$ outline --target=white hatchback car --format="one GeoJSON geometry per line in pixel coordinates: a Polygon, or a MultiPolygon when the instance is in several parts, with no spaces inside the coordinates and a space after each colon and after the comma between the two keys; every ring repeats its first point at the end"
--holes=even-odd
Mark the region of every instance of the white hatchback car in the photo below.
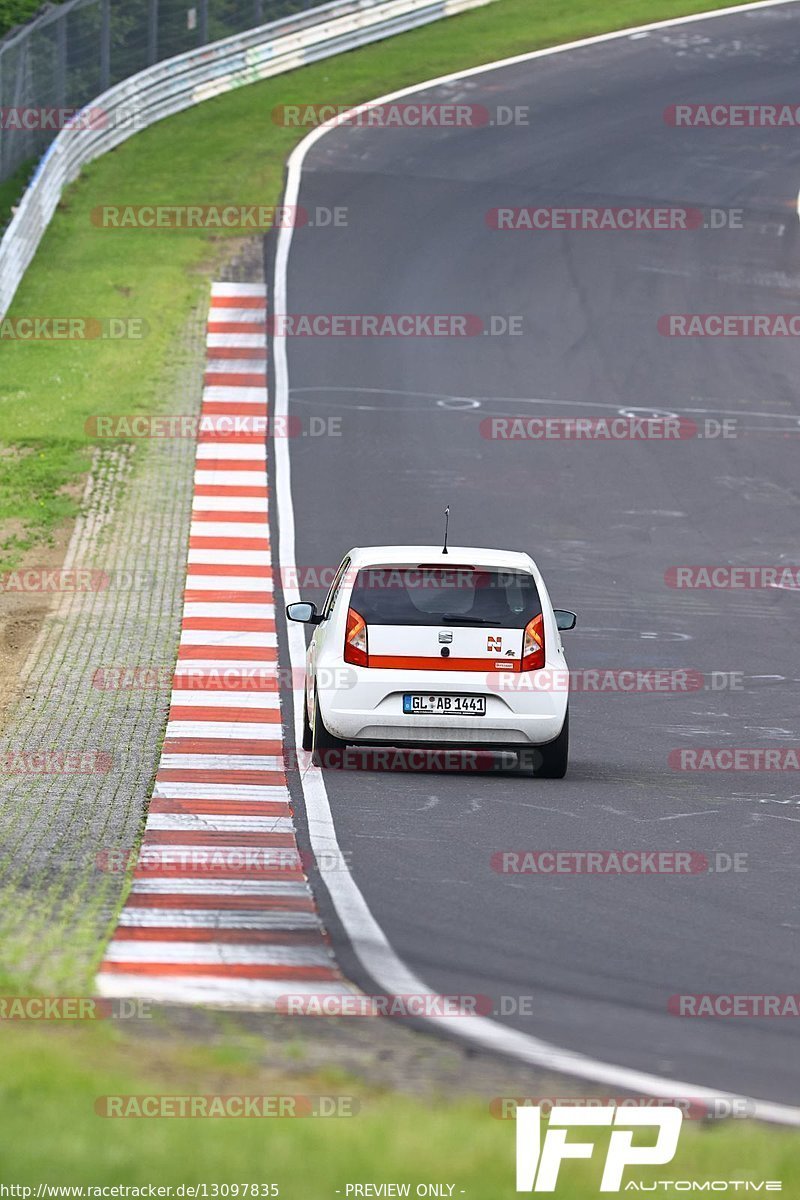
{"type": "Polygon", "coordinates": [[[559,631],[575,627],[575,613],[553,608],[537,565],[524,553],[469,547],[384,546],[352,549],[340,565],[321,612],[311,603],[288,604],[288,618],[315,626],[307,652],[303,744],[318,765],[335,761],[331,752],[355,745],[514,751],[519,762],[541,777],[560,778],[566,774],[568,755],[568,673],[559,631]]]}

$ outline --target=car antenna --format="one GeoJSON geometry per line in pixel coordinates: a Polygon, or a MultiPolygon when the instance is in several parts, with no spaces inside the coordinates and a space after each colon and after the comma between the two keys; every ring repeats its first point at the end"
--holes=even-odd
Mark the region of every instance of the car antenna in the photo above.
{"type": "Polygon", "coordinates": [[[443,550],[442,551],[443,555],[448,555],[447,543],[449,519],[450,508],[449,505],[445,509],[445,529],[443,550]]]}

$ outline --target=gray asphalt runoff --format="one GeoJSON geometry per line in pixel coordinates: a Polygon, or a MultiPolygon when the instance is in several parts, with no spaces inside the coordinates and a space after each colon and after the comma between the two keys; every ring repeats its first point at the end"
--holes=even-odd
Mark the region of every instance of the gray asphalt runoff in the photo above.
{"type": "MultiPolygon", "coordinates": [[[[491,995],[500,1021],[572,1050],[673,1078],[784,1102],[800,1102],[800,1021],[796,1018],[681,1018],[668,1010],[670,996],[701,993],[758,995],[798,991],[800,780],[795,772],[675,771],[669,751],[684,748],[798,746],[798,595],[786,589],[680,590],[666,586],[665,571],[681,564],[797,565],[800,347],[793,337],[678,338],[659,334],[658,318],[671,313],[794,313],[800,284],[799,155],[797,128],[675,128],[663,116],[673,103],[798,102],[800,8],[790,5],[668,28],[533,60],[418,93],[412,99],[530,107],[530,124],[457,129],[337,128],[316,142],[306,160],[298,203],[309,210],[347,206],[347,227],[297,229],[288,259],[288,312],[311,314],[466,313],[522,317],[522,336],[288,338],[290,413],[303,418],[341,418],[341,435],[295,437],[290,448],[299,569],[335,565],[351,545],[438,542],[449,502],[451,543],[526,550],[539,562],[555,604],[577,610],[580,628],[564,637],[570,669],[634,667],[741,673],[731,686],[670,695],[576,694],[571,701],[572,766],[564,782],[497,774],[325,771],[339,841],[372,912],[400,957],[438,992],[491,995]],[[522,850],[677,850],[746,855],[746,870],[680,876],[512,875],[491,869],[495,851],[522,850]],[[736,418],[736,436],[657,441],[492,440],[480,432],[488,417],[614,417],[622,410],[668,411],[700,421],[736,418]],[[498,231],[485,220],[493,207],[533,206],[688,206],[741,212],[741,227],[662,231],[498,231]]],[[[302,598],[319,601],[325,592],[308,585],[302,598]]]]}

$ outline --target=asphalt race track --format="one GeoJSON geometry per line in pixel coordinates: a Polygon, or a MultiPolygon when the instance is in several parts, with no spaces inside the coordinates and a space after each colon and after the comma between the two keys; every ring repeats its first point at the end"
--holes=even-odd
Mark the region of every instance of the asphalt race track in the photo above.
{"type": "MultiPolygon", "coordinates": [[[[339,837],[361,891],[398,955],[438,992],[489,994],[503,1022],[559,1045],[622,1066],[787,1103],[800,1103],[798,1018],[686,1019],[668,1012],[669,997],[689,993],[773,994],[797,992],[800,782],[791,772],[675,771],[669,752],[684,747],[774,748],[798,745],[797,596],[785,589],[679,590],[665,585],[665,571],[678,564],[797,565],[800,352],[793,338],[674,338],[659,334],[658,317],[672,313],[793,313],[800,285],[799,152],[796,128],[672,128],[662,114],[673,103],[798,101],[800,7],[792,4],[652,31],[499,69],[417,94],[416,100],[530,107],[530,124],[457,129],[339,128],[319,139],[307,156],[298,203],[306,208],[347,206],[346,227],[296,230],[287,267],[289,313],[465,313],[522,317],[522,335],[436,338],[290,338],[288,348],[290,411],[304,419],[341,417],[341,435],[293,438],[291,464],[299,570],[335,565],[351,545],[439,541],[444,504],[451,504],[451,542],[528,550],[542,567],[554,604],[577,610],[580,629],[564,636],[570,668],[673,668],[740,673],[737,686],[666,695],[576,694],[571,703],[572,763],[565,782],[496,775],[345,771],[324,773],[339,837]],[[681,850],[745,855],[746,870],[686,876],[504,876],[489,865],[496,850],[681,850]],[[736,418],[736,436],[659,441],[495,440],[482,435],[481,422],[492,416],[610,417],[632,410],[678,413],[700,422],[736,418]],[[494,207],[535,206],[689,206],[741,212],[741,227],[679,231],[498,231],[484,217],[494,207]]],[[[325,591],[306,586],[303,598],[319,601],[325,591]]]]}

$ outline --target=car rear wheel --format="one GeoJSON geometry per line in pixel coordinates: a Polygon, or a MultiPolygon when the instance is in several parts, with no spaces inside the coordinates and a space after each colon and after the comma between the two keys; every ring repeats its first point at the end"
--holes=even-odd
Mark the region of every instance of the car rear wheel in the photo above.
{"type": "Polygon", "coordinates": [[[326,729],[322,720],[318,696],[315,695],[313,724],[311,731],[311,741],[312,763],[317,766],[334,767],[341,765],[341,751],[347,746],[344,741],[335,737],[326,729]]]}
{"type": "Polygon", "coordinates": [[[559,779],[564,778],[567,772],[569,752],[569,711],[567,710],[561,732],[556,739],[537,748],[530,755],[534,778],[540,778],[559,779]]]}

